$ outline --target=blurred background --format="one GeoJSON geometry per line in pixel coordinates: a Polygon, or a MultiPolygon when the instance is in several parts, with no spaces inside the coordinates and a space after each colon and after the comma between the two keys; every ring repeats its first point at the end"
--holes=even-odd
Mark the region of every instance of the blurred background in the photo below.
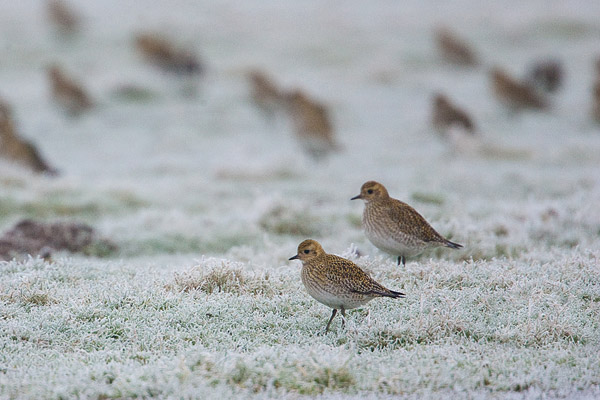
{"type": "Polygon", "coordinates": [[[600,200],[600,6],[598,1],[392,1],[173,1],[4,1],[0,1],[0,95],[3,105],[3,136],[0,149],[0,228],[7,229],[26,216],[42,220],[77,219],[94,225],[120,248],[120,256],[181,252],[222,254],[239,245],[263,246],[270,240],[294,249],[299,239],[310,235],[342,250],[353,241],[372,252],[359,227],[362,206],[348,202],[365,180],[380,180],[394,196],[413,205],[440,231],[476,250],[446,257],[490,257],[503,255],[492,242],[505,241],[508,248],[522,245],[531,232],[512,232],[510,226],[547,214],[554,244],[580,245],[597,241],[600,212],[591,206],[600,200]]]}

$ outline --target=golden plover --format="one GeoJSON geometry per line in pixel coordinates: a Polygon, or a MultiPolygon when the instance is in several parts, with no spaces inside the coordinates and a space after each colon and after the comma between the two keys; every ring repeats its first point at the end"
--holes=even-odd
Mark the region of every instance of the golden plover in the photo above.
{"type": "Polygon", "coordinates": [[[93,104],[90,97],[84,89],[81,84],[68,77],[61,68],[56,65],[53,65],[48,68],[48,76],[51,86],[51,93],[54,100],[70,115],[75,116],[91,108],[93,104]]]}
{"type": "Polygon", "coordinates": [[[48,19],[61,33],[68,34],[74,34],[79,30],[81,23],[81,17],[72,9],[70,5],[61,0],[51,0],[47,2],[47,15],[48,19]]]}
{"type": "Polygon", "coordinates": [[[36,172],[44,172],[54,176],[58,171],[48,165],[42,157],[36,147],[32,143],[21,138],[16,131],[12,115],[12,111],[9,105],[0,100],[0,157],[4,158],[27,167],[36,172]]]}
{"type": "Polygon", "coordinates": [[[545,59],[543,60],[538,60],[531,65],[528,71],[526,80],[533,86],[547,92],[554,92],[560,88],[564,79],[564,69],[560,61],[555,59],[545,59]]]}
{"type": "Polygon", "coordinates": [[[534,87],[526,83],[518,81],[510,76],[504,71],[499,68],[493,68],[491,72],[492,89],[496,97],[509,108],[514,110],[527,109],[543,110],[549,107],[547,100],[537,92],[534,87]]]}
{"type": "Polygon", "coordinates": [[[135,44],[138,50],[148,62],[154,64],[164,71],[171,72],[180,75],[192,75],[201,74],[204,70],[204,65],[192,50],[181,47],[178,47],[165,38],[155,33],[144,33],[135,36],[135,44]]]}
{"type": "Polygon", "coordinates": [[[319,302],[333,309],[332,314],[327,324],[325,332],[328,332],[330,325],[338,310],[340,310],[343,318],[341,327],[344,327],[346,310],[356,308],[377,297],[386,297],[397,298],[406,297],[403,293],[390,290],[378,283],[359,267],[351,261],[332,254],[327,254],[319,243],[313,240],[307,239],[298,246],[297,254],[289,259],[302,261],[301,279],[308,293],[319,302]]]}
{"type": "Polygon", "coordinates": [[[362,185],[360,194],[350,200],[361,199],[365,202],[365,206],[362,219],[362,225],[368,239],[378,248],[390,254],[398,256],[398,263],[405,265],[406,257],[416,256],[426,249],[442,246],[458,249],[463,246],[449,241],[439,234],[414,208],[403,202],[390,197],[385,187],[380,183],[373,181],[368,181],[362,185]]]}
{"type": "Polygon", "coordinates": [[[464,66],[476,66],[478,63],[477,57],[474,51],[469,44],[468,44],[447,28],[440,28],[435,31],[435,40],[439,51],[442,57],[447,61],[454,64],[464,66]]]}
{"type": "Polygon", "coordinates": [[[276,83],[263,72],[259,70],[252,70],[247,74],[250,85],[252,102],[260,109],[263,114],[269,118],[273,118],[276,112],[282,104],[283,97],[280,89],[276,83]]]}
{"type": "Polygon", "coordinates": [[[448,129],[454,126],[458,127],[471,134],[475,134],[475,127],[470,116],[463,110],[451,102],[449,98],[443,94],[438,93],[433,97],[432,118],[432,124],[435,129],[442,134],[446,133],[448,129]]]}
{"type": "Polygon", "coordinates": [[[326,107],[315,100],[311,99],[302,90],[293,90],[285,95],[285,100],[286,108],[291,118],[293,128],[297,138],[307,153],[317,160],[328,154],[329,152],[338,148],[334,140],[334,131],[328,111],[326,107]]]}

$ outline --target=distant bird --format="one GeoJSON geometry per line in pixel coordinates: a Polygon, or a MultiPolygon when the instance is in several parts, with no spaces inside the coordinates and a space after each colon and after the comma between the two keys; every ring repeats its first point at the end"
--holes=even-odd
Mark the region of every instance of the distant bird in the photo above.
{"type": "Polygon", "coordinates": [[[546,60],[542,60],[534,63],[530,68],[527,74],[526,81],[532,86],[547,92],[554,92],[562,86],[564,78],[564,69],[560,61],[553,59],[546,60]]]}
{"type": "Polygon", "coordinates": [[[79,115],[93,107],[93,103],[88,94],[80,83],[67,76],[65,72],[57,65],[51,65],[48,69],[48,76],[51,87],[51,93],[53,100],[70,115],[75,116],[79,115]]]}
{"type": "Polygon", "coordinates": [[[440,28],[435,31],[435,40],[439,51],[442,57],[447,61],[456,65],[472,67],[477,66],[479,62],[475,53],[471,46],[460,38],[453,32],[446,28],[440,28]]]}
{"type": "Polygon", "coordinates": [[[362,219],[362,225],[368,239],[378,248],[390,254],[398,257],[398,266],[401,262],[405,266],[406,257],[416,256],[427,249],[443,246],[456,249],[463,247],[462,245],[449,241],[439,234],[414,208],[403,202],[390,197],[385,187],[380,183],[373,181],[368,181],[362,185],[360,194],[350,200],[361,199],[365,202],[365,206],[362,219]]]}
{"type": "Polygon", "coordinates": [[[528,84],[517,80],[511,77],[506,72],[496,67],[491,70],[491,80],[493,92],[499,101],[506,105],[509,109],[516,110],[527,109],[542,110],[546,109],[550,106],[545,98],[536,92],[535,88],[528,84]]]}
{"type": "Polygon", "coordinates": [[[592,116],[595,121],[595,122],[600,123],[600,76],[599,76],[596,81],[593,87],[593,91],[592,116]]]}
{"type": "Polygon", "coordinates": [[[316,160],[320,160],[332,151],[339,148],[334,139],[334,131],[330,116],[326,106],[308,97],[303,91],[297,89],[290,92],[286,93],[285,98],[286,109],[291,120],[295,135],[306,152],[316,160]]]}
{"type": "Polygon", "coordinates": [[[318,242],[308,239],[298,245],[297,254],[289,259],[292,260],[300,259],[303,265],[301,273],[302,282],[310,295],[319,302],[333,309],[332,314],[327,324],[325,334],[329,331],[330,325],[338,310],[340,310],[343,318],[342,323],[342,329],[345,323],[345,311],[359,307],[377,297],[405,298],[403,293],[391,290],[378,283],[359,267],[351,261],[338,256],[326,253],[318,242]]]}
{"type": "Polygon", "coordinates": [[[438,93],[433,97],[432,118],[431,118],[433,127],[440,133],[444,134],[452,127],[456,127],[460,128],[466,132],[471,134],[475,134],[475,127],[471,118],[464,110],[453,104],[449,98],[443,94],[438,93]]]}
{"type": "Polygon", "coordinates": [[[47,16],[49,21],[62,33],[69,34],[73,34],[79,31],[81,24],[81,17],[65,2],[61,0],[51,0],[47,2],[47,16]]]}
{"type": "Polygon", "coordinates": [[[177,46],[165,38],[155,33],[138,34],[135,38],[135,44],[138,50],[148,62],[155,65],[164,71],[174,73],[180,75],[198,75],[203,73],[204,67],[198,56],[192,50],[177,46]]]}
{"type": "Polygon", "coordinates": [[[21,138],[16,131],[14,122],[12,116],[12,111],[9,105],[0,100],[0,157],[1,157],[27,167],[36,172],[42,172],[54,175],[58,172],[46,163],[40,154],[36,147],[32,143],[21,138]]]}
{"type": "Polygon", "coordinates": [[[283,96],[282,90],[263,72],[258,70],[253,70],[248,73],[248,77],[250,85],[251,97],[253,102],[261,111],[264,114],[269,118],[273,118],[278,109],[282,106],[283,96]]]}

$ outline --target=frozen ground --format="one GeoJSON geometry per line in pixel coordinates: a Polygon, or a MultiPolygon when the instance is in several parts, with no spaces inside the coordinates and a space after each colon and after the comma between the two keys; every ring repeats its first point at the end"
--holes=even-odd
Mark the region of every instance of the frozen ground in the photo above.
{"type": "Polygon", "coordinates": [[[147,1],[73,1],[87,20],[81,37],[65,42],[55,37],[43,18],[43,1],[0,1],[0,95],[13,105],[21,134],[37,142],[46,158],[63,172],[58,179],[36,176],[2,163],[0,167],[0,229],[5,230],[25,215],[46,219],[70,218],[87,221],[120,245],[120,252],[106,259],[63,254],[49,264],[40,260],[0,263],[0,398],[238,397],[339,397],[598,398],[600,389],[600,129],[588,119],[594,59],[600,54],[600,1],[406,1],[171,1],[159,6],[147,1]],[[319,240],[329,252],[350,256],[356,247],[364,256],[353,259],[388,287],[404,290],[408,298],[397,301],[376,300],[350,313],[346,332],[336,320],[329,336],[319,336],[331,311],[306,295],[299,278],[299,263],[286,261],[307,236],[319,240]],[[367,242],[359,226],[363,205],[349,200],[369,178],[385,183],[391,194],[412,204],[443,234],[466,246],[462,251],[443,250],[427,254],[401,268],[367,242]],[[285,122],[267,123],[249,102],[244,73],[251,66],[261,66],[286,87],[299,86],[331,106],[343,150],[318,166],[301,153],[285,122]],[[534,58],[551,55],[564,61],[568,78],[551,112],[510,115],[490,96],[486,68],[497,63],[518,76],[534,58]],[[132,34],[141,30],[165,31],[178,41],[195,46],[210,66],[194,97],[183,90],[182,83],[143,64],[132,48],[132,34]],[[435,90],[443,90],[474,115],[486,143],[504,150],[495,156],[453,153],[428,127],[430,98],[435,90]],[[75,121],[66,117],[49,102],[44,67],[57,60],[87,84],[100,107],[75,121]],[[439,62],[430,33],[437,23],[445,23],[475,45],[486,65],[467,72],[439,62]],[[117,87],[131,83],[150,89],[152,96],[136,103],[115,95],[117,87]]]}

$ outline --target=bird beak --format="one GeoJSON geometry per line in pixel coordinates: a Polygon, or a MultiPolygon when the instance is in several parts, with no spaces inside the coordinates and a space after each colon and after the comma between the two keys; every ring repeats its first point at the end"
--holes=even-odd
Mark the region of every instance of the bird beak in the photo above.
{"type": "Polygon", "coordinates": [[[288,259],[291,260],[295,260],[300,258],[298,257],[300,256],[296,255],[288,259]]]}
{"type": "Polygon", "coordinates": [[[350,199],[351,200],[362,199],[362,197],[360,194],[350,199]]]}

